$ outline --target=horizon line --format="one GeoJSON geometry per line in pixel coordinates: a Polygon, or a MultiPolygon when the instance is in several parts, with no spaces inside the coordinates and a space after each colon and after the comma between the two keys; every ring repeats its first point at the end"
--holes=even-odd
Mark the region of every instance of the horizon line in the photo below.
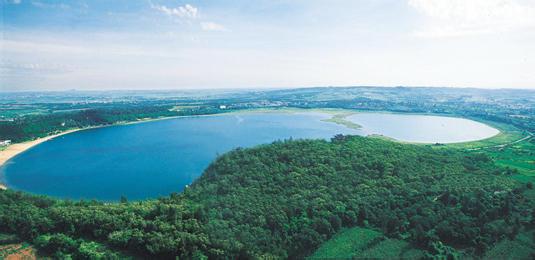
{"type": "Polygon", "coordinates": [[[417,85],[413,86],[411,85],[407,86],[403,85],[390,86],[372,85],[338,85],[336,86],[333,85],[329,86],[305,86],[283,87],[254,87],[214,88],[162,88],[146,89],[142,88],[122,89],[77,89],[73,88],[67,89],[55,89],[33,90],[29,89],[17,90],[0,90],[0,93],[47,92],[126,92],[130,91],[151,92],[151,91],[155,92],[160,91],[164,92],[185,91],[256,91],[284,90],[299,89],[307,89],[330,88],[403,88],[424,89],[428,88],[443,89],[463,89],[486,90],[520,90],[535,91],[535,88],[501,87],[496,88],[467,86],[460,87],[448,86],[431,86],[417,85]]]}

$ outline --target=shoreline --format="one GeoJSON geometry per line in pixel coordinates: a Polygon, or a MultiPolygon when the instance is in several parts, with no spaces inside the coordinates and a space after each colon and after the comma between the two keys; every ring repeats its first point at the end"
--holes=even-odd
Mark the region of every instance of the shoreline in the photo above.
{"type": "MultiPolygon", "coordinates": [[[[25,151],[37,145],[60,136],[79,131],[97,128],[141,123],[178,118],[196,117],[215,116],[227,114],[254,112],[278,112],[282,111],[291,112],[322,112],[332,115],[332,117],[321,121],[340,124],[353,129],[359,129],[362,127],[357,124],[347,124],[345,117],[355,113],[381,113],[404,114],[429,115],[442,116],[472,120],[498,130],[498,133],[492,136],[478,140],[458,142],[454,143],[447,143],[446,145],[477,142],[492,139],[505,132],[500,128],[479,120],[475,120],[471,118],[452,115],[447,115],[423,113],[400,113],[385,111],[363,111],[352,109],[326,108],[303,109],[301,108],[260,108],[237,110],[232,110],[220,113],[195,115],[189,115],[154,118],[145,118],[132,121],[123,121],[108,125],[102,125],[83,128],[72,129],[56,134],[21,143],[15,143],[8,146],[3,150],[0,151],[0,167],[12,158],[25,151]]],[[[4,190],[8,189],[7,184],[0,182],[0,190],[4,190]]],[[[392,139],[401,143],[410,143],[394,139],[392,139]]],[[[431,143],[411,143],[413,144],[422,144],[427,145],[431,143]]]]}
{"type": "MultiPolygon", "coordinates": [[[[69,130],[56,134],[44,137],[39,138],[34,140],[20,143],[15,143],[7,146],[4,150],[0,151],[0,167],[4,165],[8,161],[12,158],[25,151],[37,145],[57,137],[81,130],[87,129],[89,128],[81,128],[77,129],[73,129],[69,130]]],[[[0,190],[5,190],[8,188],[6,184],[0,183],[0,190]]]]}
{"type": "MultiPolygon", "coordinates": [[[[8,146],[3,150],[0,150],[0,168],[8,161],[19,154],[24,152],[42,143],[67,134],[84,130],[114,126],[134,124],[155,121],[184,117],[205,116],[210,116],[218,114],[209,114],[207,115],[199,115],[177,116],[166,117],[156,118],[150,118],[140,119],[135,121],[117,122],[113,124],[107,125],[101,125],[82,128],[77,128],[64,131],[60,133],[39,138],[31,141],[27,141],[20,143],[15,143],[8,146]]],[[[0,179],[0,190],[7,190],[8,188],[7,183],[2,183],[0,179]]]]}

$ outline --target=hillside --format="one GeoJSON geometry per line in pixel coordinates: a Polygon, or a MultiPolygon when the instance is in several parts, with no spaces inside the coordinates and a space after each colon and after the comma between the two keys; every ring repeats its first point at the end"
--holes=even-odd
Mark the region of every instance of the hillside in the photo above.
{"type": "MultiPolygon", "coordinates": [[[[78,258],[97,256],[116,258],[142,256],[169,258],[176,256],[188,258],[257,258],[261,257],[298,258],[307,257],[339,231],[355,227],[366,228],[373,235],[381,247],[411,248],[415,256],[430,255],[451,255],[484,256],[496,245],[504,246],[503,241],[531,232],[534,223],[533,202],[525,197],[533,192],[531,184],[520,184],[503,175],[508,171],[498,166],[486,155],[477,153],[467,155],[451,150],[396,143],[372,138],[337,136],[330,141],[316,140],[295,140],[281,141],[248,149],[237,149],[221,156],[209,166],[201,177],[181,194],[175,194],[156,200],[129,203],[124,197],[121,203],[77,202],[58,200],[11,191],[0,191],[0,232],[16,234],[23,240],[30,242],[42,253],[57,256],[69,255],[78,258]]],[[[358,248],[370,256],[375,255],[373,248],[358,248]]],[[[531,236],[527,243],[533,243],[531,236]]]]}

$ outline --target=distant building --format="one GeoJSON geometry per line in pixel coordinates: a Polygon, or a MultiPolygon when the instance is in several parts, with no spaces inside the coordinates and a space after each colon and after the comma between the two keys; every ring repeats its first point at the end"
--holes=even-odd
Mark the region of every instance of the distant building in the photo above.
{"type": "Polygon", "coordinates": [[[220,105],[219,108],[221,109],[225,109],[228,107],[225,105],[220,105]]]}
{"type": "Polygon", "coordinates": [[[11,144],[11,140],[0,140],[0,146],[7,146],[11,144]]]}

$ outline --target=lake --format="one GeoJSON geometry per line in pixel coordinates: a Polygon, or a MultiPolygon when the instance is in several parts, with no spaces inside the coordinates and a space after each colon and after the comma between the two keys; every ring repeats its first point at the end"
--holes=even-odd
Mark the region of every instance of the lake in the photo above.
{"type": "Polygon", "coordinates": [[[491,137],[499,132],[495,129],[480,123],[465,119],[433,116],[373,113],[359,113],[345,118],[362,126],[362,129],[352,129],[334,123],[321,121],[332,116],[328,114],[317,112],[301,112],[297,113],[277,112],[264,113],[258,112],[246,112],[209,116],[187,117],[108,127],[91,129],[68,134],[40,144],[13,158],[0,168],[0,177],[12,189],[62,198],[79,199],[94,199],[112,201],[124,196],[131,200],[137,200],[167,195],[172,192],[179,192],[195,180],[216,156],[237,147],[248,147],[287,138],[321,138],[328,139],[338,133],[359,135],[380,134],[404,141],[415,142],[444,143],[476,140],[491,137]]]}

